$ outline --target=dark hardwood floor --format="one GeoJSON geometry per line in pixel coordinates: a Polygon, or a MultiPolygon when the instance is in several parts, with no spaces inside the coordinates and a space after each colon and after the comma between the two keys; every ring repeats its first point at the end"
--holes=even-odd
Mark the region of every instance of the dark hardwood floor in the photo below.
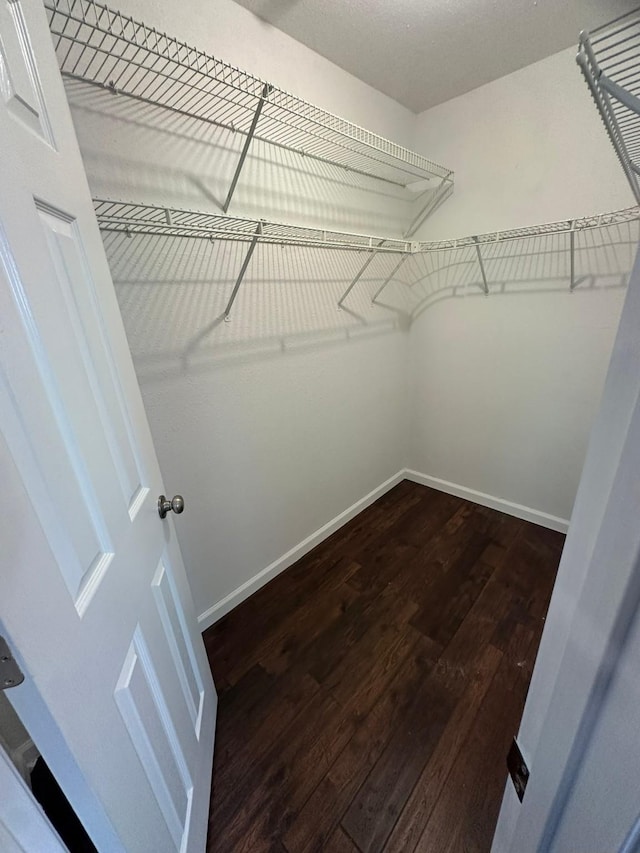
{"type": "Polygon", "coordinates": [[[489,851],[506,777],[506,753],[518,727],[564,539],[560,534],[405,480],[207,631],[204,638],[220,698],[208,850],[295,853],[303,851],[477,853],[489,851]]]}

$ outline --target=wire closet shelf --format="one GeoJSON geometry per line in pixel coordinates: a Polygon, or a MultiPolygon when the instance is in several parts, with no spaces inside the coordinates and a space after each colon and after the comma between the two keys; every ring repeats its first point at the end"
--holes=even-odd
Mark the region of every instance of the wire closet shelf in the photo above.
{"type": "Polygon", "coordinates": [[[262,219],[251,219],[200,211],[94,198],[93,203],[101,230],[124,233],[128,236],[138,234],[247,242],[271,243],[271,244],[381,252],[410,253],[415,243],[397,238],[386,238],[272,222],[262,219]]]}
{"type": "Polygon", "coordinates": [[[254,76],[93,0],[44,0],[62,74],[149,103],[155,104],[246,136],[246,144],[255,139],[371,177],[404,187],[435,178],[437,186],[432,192],[443,196],[453,185],[452,171],[391,141],[338,117],[254,76]]]}
{"type": "Polygon", "coordinates": [[[640,205],[640,7],[591,32],[581,32],[579,42],[577,60],[636,200],[640,205]]]}
{"type": "Polygon", "coordinates": [[[345,250],[364,252],[368,256],[338,301],[340,308],[379,252],[398,255],[397,263],[371,299],[374,303],[407,259],[417,254],[426,254],[471,247],[475,248],[485,294],[490,293],[482,253],[483,247],[512,241],[566,234],[571,257],[570,290],[575,288],[574,254],[576,233],[591,229],[623,224],[640,219],[640,206],[581,218],[439,241],[412,242],[396,238],[388,238],[316,229],[189,210],[94,198],[94,206],[101,231],[118,233],[130,238],[136,235],[164,236],[211,240],[224,240],[249,243],[247,251],[224,314],[227,320],[256,246],[260,243],[345,250]]]}
{"type": "Polygon", "coordinates": [[[138,234],[252,242],[361,251],[375,253],[413,254],[447,250],[565,233],[569,234],[585,230],[630,222],[640,218],[640,205],[613,212],[508,230],[498,231],[446,240],[414,242],[392,237],[375,236],[311,228],[184,209],[104,199],[93,199],[99,225],[102,231],[118,232],[131,236],[138,234]]]}

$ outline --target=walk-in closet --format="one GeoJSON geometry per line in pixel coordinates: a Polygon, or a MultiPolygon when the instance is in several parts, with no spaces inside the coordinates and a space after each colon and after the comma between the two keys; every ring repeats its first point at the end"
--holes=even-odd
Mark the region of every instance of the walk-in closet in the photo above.
{"type": "Polygon", "coordinates": [[[8,1],[1,23],[7,189],[0,219],[10,341],[0,376],[9,487],[23,494],[6,522],[13,564],[52,567],[9,586],[12,617],[0,612],[11,671],[0,727],[15,811],[29,807],[32,764],[45,761],[91,841],[76,841],[48,799],[30,831],[58,833],[69,851],[91,842],[100,851],[434,853],[580,850],[611,853],[633,829],[615,782],[594,810],[591,768],[613,766],[617,746],[598,762],[629,636],[633,542],[621,477],[630,472],[639,350],[636,255],[640,233],[640,12],[625,2],[415,4],[250,0],[113,0],[113,6],[90,0],[8,1]],[[22,612],[35,596],[39,643],[29,641],[22,612]],[[53,662],[44,637],[58,644],[68,667],[53,662]]]}

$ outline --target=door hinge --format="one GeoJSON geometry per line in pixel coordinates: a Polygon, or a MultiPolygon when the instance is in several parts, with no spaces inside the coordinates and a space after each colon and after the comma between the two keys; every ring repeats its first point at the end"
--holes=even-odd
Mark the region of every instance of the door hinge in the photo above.
{"type": "Polygon", "coordinates": [[[511,779],[520,802],[522,802],[527,785],[529,774],[529,770],[515,738],[514,738],[511,747],[507,756],[507,765],[511,779]]]}
{"type": "Polygon", "coordinates": [[[0,690],[5,690],[16,686],[20,684],[24,681],[24,675],[15,660],[4,638],[0,636],[0,690]]]}

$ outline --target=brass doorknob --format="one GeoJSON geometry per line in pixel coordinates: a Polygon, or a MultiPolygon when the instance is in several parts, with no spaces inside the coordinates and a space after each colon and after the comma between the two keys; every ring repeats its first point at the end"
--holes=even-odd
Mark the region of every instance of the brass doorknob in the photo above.
{"type": "Polygon", "coordinates": [[[158,498],[158,511],[161,519],[164,519],[169,511],[172,511],[177,514],[183,513],[184,507],[184,498],[180,495],[176,495],[170,500],[163,495],[158,498]]]}

